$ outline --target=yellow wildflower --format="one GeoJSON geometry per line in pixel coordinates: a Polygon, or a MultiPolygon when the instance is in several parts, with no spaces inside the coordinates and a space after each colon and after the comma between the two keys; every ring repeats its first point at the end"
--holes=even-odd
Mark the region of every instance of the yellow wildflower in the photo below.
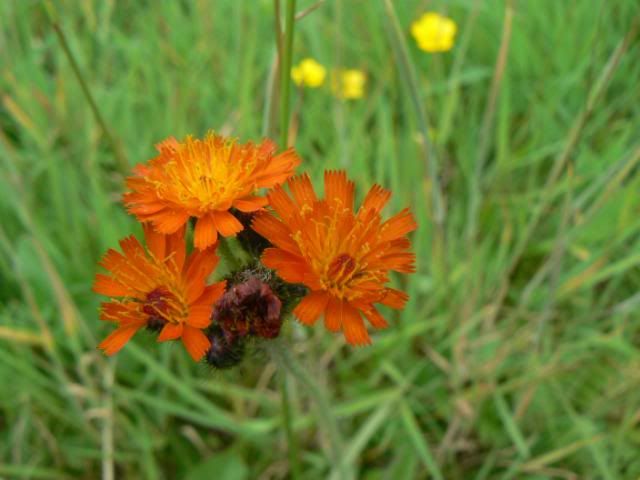
{"type": "Polygon", "coordinates": [[[343,99],[358,99],[364,97],[366,82],[366,75],[363,71],[355,69],[347,69],[334,72],[332,84],[332,89],[335,95],[343,99]]]}
{"type": "Polygon", "coordinates": [[[296,85],[301,86],[306,86],[310,88],[318,88],[324,83],[326,75],[326,68],[312,58],[307,58],[302,60],[299,64],[291,69],[291,76],[296,85]]]}
{"type": "Polygon", "coordinates": [[[411,33],[415,39],[420,49],[427,52],[445,52],[450,50],[453,46],[457,28],[456,23],[451,19],[433,12],[426,13],[411,25],[411,33]]]}

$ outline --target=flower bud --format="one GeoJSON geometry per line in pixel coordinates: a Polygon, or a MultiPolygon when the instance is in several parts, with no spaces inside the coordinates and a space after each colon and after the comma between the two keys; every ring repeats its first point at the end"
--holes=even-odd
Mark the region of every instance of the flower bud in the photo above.
{"type": "Polygon", "coordinates": [[[231,368],[239,364],[243,358],[245,349],[243,339],[239,337],[226,334],[218,325],[212,325],[207,332],[207,336],[211,343],[210,349],[206,352],[205,357],[206,362],[216,368],[221,369],[226,369],[231,368]]]}
{"type": "Polygon", "coordinates": [[[253,275],[248,280],[231,286],[215,306],[211,319],[228,335],[242,337],[250,335],[265,338],[276,338],[279,334],[282,322],[281,315],[282,302],[273,292],[270,286],[253,275]]]}

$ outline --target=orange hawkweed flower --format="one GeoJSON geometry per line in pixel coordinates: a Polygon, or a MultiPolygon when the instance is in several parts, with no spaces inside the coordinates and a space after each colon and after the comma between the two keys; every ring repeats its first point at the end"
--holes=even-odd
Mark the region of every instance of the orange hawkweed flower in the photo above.
{"type": "Polygon", "coordinates": [[[172,137],[155,146],[160,154],[145,164],[137,166],[134,170],[135,175],[127,179],[127,187],[131,190],[122,197],[129,212],[133,214],[142,222],[151,222],[158,233],[171,234],[177,231],[192,217],[197,217],[194,236],[194,246],[202,250],[214,244],[219,234],[225,237],[234,236],[243,229],[243,225],[228,210],[233,207],[243,212],[255,212],[267,204],[266,198],[255,195],[260,188],[270,188],[283,182],[292,175],[300,160],[293,148],[276,155],[276,146],[271,140],[264,140],[259,146],[251,143],[240,144],[235,141],[210,132],[201,140],[189,136],[181,143],[172,137]]]}
{"type": "Polygon", "coordinates": [[[94,292],[111,297],[123,297],[102,303],[100,319],[106,321],[115,322],[119,326],[98,346],[108,355],[112,355],[121,349],[141,327],[159,330],[158,342],[181,338],[184,345],[194,361],[199,361],[210,347],[210,342],[202,331],[211,324],[210,316],[215,302],[224,294],[226,282],[219,282],[208,286],[204,283],[219,261],[213,249],[195,250],[187,259],[185,251],[184,227],[174,234],[167,236],[156,233],[150,225],[144,224],[147,249],[132,235],[120,241],[122,253],[109,249],[100,263],[111,275],[97,274],[93,287],[94,292]]]}
{"type": "Polygon", "coordinates": [[[347,342],[353,345],[370,344],[370,339],[362,315],[376,328],[384,328],[388,324],[373,304],[378,303],[397,309],[402,309],[408,297],[405,293],[385,286],[389,280],[388,271],[414,272],[415,255],[409,251],[410,243],[405,235],[416,228],[416,223],[407,208],[383,223],[380,213],[390,197],[390,192],[376,185],[371,188],[358,211],[354,212],[354,183],[348,180],[345,172],[325,172],[325,199],[318,199],[307,174],[288,180],[292,198],[279,185],[269,195],[269,201],[279,218],[265,212],[258,214],[253,223],[253,229],[270,241],[275,247],[265,249],[262,258],[264,265],[277,271],[278,275],[287,282],[304,284],[311,290],[292,312],[304,324],[313,325],[324,312],[324,325],[331,331],[343,331],[347,342]]]}

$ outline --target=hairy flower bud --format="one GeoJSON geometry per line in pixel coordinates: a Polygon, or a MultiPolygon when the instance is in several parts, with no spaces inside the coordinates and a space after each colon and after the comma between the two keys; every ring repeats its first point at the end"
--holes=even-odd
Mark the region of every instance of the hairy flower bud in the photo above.
{"type": "Polygon", "coordinates": [[[243,337],[250,335],[265,338],[274,338],[278,336],[281,328],[281,312],[282,302],[273,292],[270,286],[254,276],[245,281],[234,285],[229,288],[215,306],[211,319],[228,335],[243,337]]]}
{"type": "Polygon", "coordinates": [[[207,332],[207,336],[211,344],[210,349],[206,352],[205,357],[206,362],[216,368],[221,369],[227,369],[236,366],[242,361],[244,354],[244,343],[242,338],[226,334],[218,325],[212,325],[207,332]]]}

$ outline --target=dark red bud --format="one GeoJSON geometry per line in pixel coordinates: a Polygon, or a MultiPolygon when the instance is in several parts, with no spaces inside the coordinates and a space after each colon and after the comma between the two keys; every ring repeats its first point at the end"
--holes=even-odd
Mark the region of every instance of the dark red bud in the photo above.
{"type": "Polygon", "coordinates": [[[267,338],[274,338],[279,335],[281,324],[281,302],[268,285],[257,278],[252,276],[248,281],[231,286],[215,306],[212,316],[213,322],[219,325],[227,335],[243,337],[248,335],[252,335],[267,338]]]}

